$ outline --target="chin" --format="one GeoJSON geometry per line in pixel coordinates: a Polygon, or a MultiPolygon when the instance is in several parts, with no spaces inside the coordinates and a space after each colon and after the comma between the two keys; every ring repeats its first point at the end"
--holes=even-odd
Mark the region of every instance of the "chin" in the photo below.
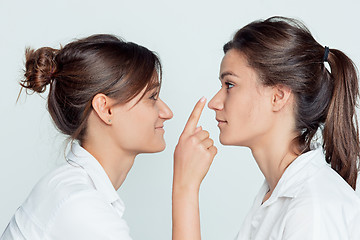
{"type": "Polygon", "coordinates": [[[156,153],[161,152],[166,148],[166,144],[164,143],[160,143],[147,149],[141,152],[146,153],[156,153]]]}
{"type": "Polygon", "coordinates": [[[166,146],[165,142],[164,144],[163,144],[160,146],[159,147],[155,152],[161,152],[165,150],[166,146]]]}
{"type": "Polygon", "coordinates": [[[230,138],[229,136],[223,136],[225,135],[220,133],[219,140],[222,145],[235,146],[247,146],[241,142],[243,141],[239,141],[239,139],[230,138]]]}
{"type": "Polygon", "coordinates": [[[230,141],[229,142],[229,138],[228,140],[224,135],[220,133],[219,138],[220,143],[223,145],[232,145],[230,141]]]}

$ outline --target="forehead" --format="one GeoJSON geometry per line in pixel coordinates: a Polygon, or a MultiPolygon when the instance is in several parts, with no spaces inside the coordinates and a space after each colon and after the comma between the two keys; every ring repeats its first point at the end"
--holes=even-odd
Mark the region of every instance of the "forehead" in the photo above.
{"type": "Polygon", "coordinates": [[[227,51],[222,60],[220,68],[222,69],[220,70],[227,70],[231,68],[232,70],[249,68],[247,60],[245,56],[240,52],[236,50],[232,49],[228,51],[227,51]]]}
{"type": "Polygon", "coordinates": [[[244,54],[243,54],[239,51],[234,49],[230,49],[225,55],[222,60],[220,67],[220,79],[221,79],[226,76],[230,75],[231,76],[235,76],[240,79],[258,79],[258,75],[256,71],[251,67],[250,67],[246,58],[244,54]]]}

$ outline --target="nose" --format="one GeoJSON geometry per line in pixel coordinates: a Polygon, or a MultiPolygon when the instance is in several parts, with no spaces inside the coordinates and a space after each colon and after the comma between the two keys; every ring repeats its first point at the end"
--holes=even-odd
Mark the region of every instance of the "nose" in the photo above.
{"type": "Polygon", "coordinates": [[[159,117],[163,119],[168,120],[172,118],[173,117],[173,113],[169,107],[167,106],[165,102],[164,102],[159,98],[158,97],[159,109],[159,117]]]}
{"type": "Polygon", "coordinates": [[[215,111],[217,111],[222,110],[224,105],[223,106],[222,94],[221,96],[221,91],[220,89],[210,101],[209,100],[208,107],[211,109],[215,111]]]}

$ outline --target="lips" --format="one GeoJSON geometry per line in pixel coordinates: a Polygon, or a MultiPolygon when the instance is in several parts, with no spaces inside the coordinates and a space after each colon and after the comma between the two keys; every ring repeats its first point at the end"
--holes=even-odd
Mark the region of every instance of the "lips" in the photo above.
{"type": "Polygon", "coordinates": [[[164,126],[163,125],[161,126],[155,127],[155,129],[163,129],[164,126]]]}
{"type": "Polygon", "coordinates": [[[220,119],[216,118],[216,122],[217,121],[220,123],[227,123],[227,121],[220,119]]]}
{"type": "Polygon", "coordinates": [[[218,125],[217,125],[220,129],[223,125],[227,124],[227,121],[226,121],[222,119],[216,118],[216,121],[218,121],[218,125]]]}

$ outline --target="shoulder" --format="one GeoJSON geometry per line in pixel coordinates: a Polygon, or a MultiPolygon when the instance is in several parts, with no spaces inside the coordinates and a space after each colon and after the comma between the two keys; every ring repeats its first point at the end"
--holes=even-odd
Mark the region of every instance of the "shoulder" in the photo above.
{"type": "MultiPolygon", "coordinates": [[[[306,212],[310,211],[314,214],[320,214],[323,216],[334,214],[337,216],[342,216],[344,220],[353,218],[360,214],[360,198],[347,182],[329,166],[327,165],[321,168],[312,176],[305,181],[300,191],[296,195],[292,202],[293,209],[299,208],[306,212]]],[[[339,217],[335,218],[339,220],[339,217]]]]}
{"type": "Polygon", "coordinates": [[[31,197],[35,197],[39,196],[44,197],[49,197],[62,198],[67,196],[73,192],[77,190],[88,189],[93,189],[94,187],[90,178],[86,172],[82,167],[75,165],[71,165],[71,163],[66,163],[51,171],[40,179],[38,183],[34,187],[30,195],[31,197]],[[45,192],[47,196],[43,196],[45,192]]]}
{"type": "Polygon", "coordinates": [[[81,167],[75,166],[65,163],[65,164],[50,172],[40,179],[38,183],[34,187],[26,200],[22,205],[22,209],[33,219],[40,224],[46,224],[61,205],[74,196],[94,190],[94,186],[92,184],[90,179],[85,171],[81,167]]]}
{"type": "Polygon", "coordinates": [[[304,182],[302,188],[290,202],[286,217],[284,233],[289,234],[288,237],[292,234],[299,232],[309,234],[310,239],[318,239],[328,236],[328,239],[339,239],[346,236],[353,236],[354,232],[354,227],[360,225],[360,199],[352,188],[334,171],[327,165],[318,170],[315,174],[304,182]]]}
{"type": "Polygon", "coordinates": [[[342,211],[358,212],[360,209],[360,197],[356,193],[344,179],[329,166],[325,164],[325,166],[321,168],[311,177],[306,181],[304,183],[303,187],[296,197],[294,202],[306,202],[321,209],[326,209],[330,208],[334,210],[335,206],[342,208],[342,211]]]}
{"type": "Polygon", "coordinates": [[[130,239],[129,234],[129,229],[127,224],[116,211],[112,204],[108,202],[103,198],[94,190],[86,190],[73,195],[69,198],[61,205],[56,214],[51,220],[47,229],[47,234],[53,239],[57,239],[60,235],[62,239],[130,239]]]}
{"type": "Polygon", "coordinates": [[[115,209],[95,187],[91,179],[83,168],[66,163],[46,175],[38,182],[21,208],[26,213],[27,219],[22,225],[35,225],[39,227],[45,235],[52,239],[120,239],[130,239],[128,226],[115,209]]]}
{"type": "Polygon", "coordinates": [[[96,220],[94,222],[100,222],[106,219],[108,221],[118,221],[121,217],[117,213],[113,205],[104,198],[95,190],[88,190],[80,191],[68,198],[62,203],[59,207],[58,213],[54,217],[54,221],[57,221],[62,218],[69,220],[70,219],[73,221],[79,220],[81,219],[87,222],[92,222],[90,219],[96,220]]]}

